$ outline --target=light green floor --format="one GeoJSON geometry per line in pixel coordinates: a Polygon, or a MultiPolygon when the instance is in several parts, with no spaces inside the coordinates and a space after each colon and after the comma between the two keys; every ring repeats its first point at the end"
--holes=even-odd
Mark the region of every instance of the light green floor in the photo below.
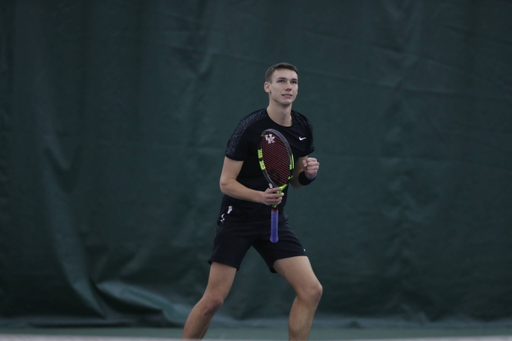
{"type": "MultiPolygon", "coordinates": [[[[464,329],[380,329],[314,328],[311,333],[310,340],[377,340],[381,339],[392,340],[406,339],[447,338],[465,338],[470,337],[474,338],[504,336],[499,340],[512,340],[512,329],[490,329],[486,328],[464,329]]],[[[0,340],[7,340],[8,336],[22,335],[45,336],[76,336],[150,338],[177,339],[181,337],[182,329],[166,328],[10,328],[4,329],[0,328],[0,340]]],[[[286,340],[288,336],[286,329],[245,328],[241,329],[231,328],[211,328],[204,339],[217,340],[286,340]]]]}

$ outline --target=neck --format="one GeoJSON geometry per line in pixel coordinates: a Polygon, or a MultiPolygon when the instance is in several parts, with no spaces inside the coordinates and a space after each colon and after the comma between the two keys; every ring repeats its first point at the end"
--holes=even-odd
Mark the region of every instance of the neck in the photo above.
{"type": "Polygon", "coordinates": [[[292,107],[291,105],[287,106],[277,106],[272,104],[271,102],[267,108],[267,112],[270,118],[275,122],[280,125],[288,127],[292,125],[292,121],[291,114],[292,107]]]}

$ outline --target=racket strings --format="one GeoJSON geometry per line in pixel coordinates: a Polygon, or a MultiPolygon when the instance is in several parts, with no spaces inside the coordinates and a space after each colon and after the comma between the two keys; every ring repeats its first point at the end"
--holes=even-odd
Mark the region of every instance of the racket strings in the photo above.
{"type": "Polygon", "coordinates": [[[281,186],[287,183],[290,175],[290,157],[287,149],[285,145],[281,139],[277,138],[270,143],[266,141],[262,144],[262,148],[263,160],[265,164],[266,171],[271,180],[278,186],[281,186]]]}

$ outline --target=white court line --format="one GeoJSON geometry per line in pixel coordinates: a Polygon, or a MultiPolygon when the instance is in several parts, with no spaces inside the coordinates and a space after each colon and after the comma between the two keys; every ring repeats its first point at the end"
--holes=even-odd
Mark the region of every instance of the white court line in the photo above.
{"type": "MultiPolygon", "coordinates": [[[[113,337],[97,336],[67,336],[63,335],[55,336],[27,335],[4,335],[0,335],[0,341],[177,341],[180,339],[158,338],[123,337],[111,336],[113,337]]],[[[454,337],[450,338],[446,337],[418,338],[391,338],[358,340],[342,340],[345,341],[512,341],[512,336],[492,336],[486,337],[478,336],[476,337],[454,337]]],[[[219,339],[205,339],[202,341],[214,341],[219,339]]],[[[264,341],[262,340],[251,340],[254,341],[264,341]]],[[[245,341],[252,341],[250,340],[242,339],[245,341]]],[[[233,339],[223,339],[226,340],[235,340],[233,339]]],[[[333,341],[337,340],[329,340],[333,341]]]]}

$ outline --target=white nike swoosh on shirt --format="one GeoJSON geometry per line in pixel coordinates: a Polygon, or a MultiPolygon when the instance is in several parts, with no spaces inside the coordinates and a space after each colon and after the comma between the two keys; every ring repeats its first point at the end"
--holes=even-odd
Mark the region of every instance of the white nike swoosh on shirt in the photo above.
{"type": "Polygon", "coordinates": [[[306,137],[299,137],[300,142],[301,141],[306,139],[306,137]]]}

